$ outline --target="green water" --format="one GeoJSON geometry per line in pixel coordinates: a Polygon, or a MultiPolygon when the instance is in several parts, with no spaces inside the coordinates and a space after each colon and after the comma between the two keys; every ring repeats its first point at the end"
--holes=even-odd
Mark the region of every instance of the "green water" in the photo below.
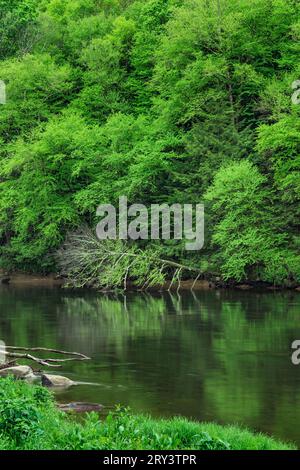
{"type": "Polygon", "coordinates": [[[67,363],[60,372],[74,380],[100,383],[98,387],[83,385],[74,387],[56,396],[60,402],[80,401],[97,402],[105,405],[105,412],[118,403],[130,406],[136,412],[147,412],[154,416],[182,415],[190,418],[221,423],[238,423],[300,444],[300,367],[291,364],[291,342],[300,338],[300,294],[296,292],[280,292],[198,291],[193,294],[189,292],[180,295],[164,293],[150,294],[131,293],[125,296],[110,296],[89,292],[72,292],[52,288],[16,288],[3,286],[0,290],[0,337],[7,345],[30,346],[42,346],[82,352],[93,358],[90,362],[67,363]]]}

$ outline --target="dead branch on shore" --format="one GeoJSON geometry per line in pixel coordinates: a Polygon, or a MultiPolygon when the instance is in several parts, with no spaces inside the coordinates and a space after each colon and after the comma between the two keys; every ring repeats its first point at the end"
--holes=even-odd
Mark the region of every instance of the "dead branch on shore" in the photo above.
{"type": "Polygon", "coordinates": [[[100,289],[108,289],[121,288],[126,292],[129,280],[138,286],[142,286],[140,290],[146,290],[151,287],[163,285],[168,277],[172,275],[169,290],[177,283],[177,292],[181,287],[181,275],[186,272],[192,275],[193,279],[198,279],[205,274],[201,268],[185,265],[162,257],[162,247],[155,245],[142,249],[137,245],[126,243],[121,240],[99,240],[89,228],[83,227],[76,232],[69,234],[61,247],[56,254],[57,263],[61,273],[67,280],[67,285],[71,287],[81,287],[88,286],[100,289]]]}
{"type": "Polygon", "coordinates": [[[45,360],[35,357],[29,354],[23,354],[13,353],[5,352],[6,356],[12,358],[18,358],[27,359],[35,362],[42,365],[50,367],[61,367],[61,365],[55,364],[50,364],[45,360]]]}
{"type": "Polygon", "coordinates": [[[61,363],[72,361],[77,361],[90,360],[89,356],[76,352],[69,352],[60,350],[41,347],[31,348],[11,346],[5,346],[5,351],[1,351],[6,357],[11,358],[26,359],[37,363],[44,366],[51,367],[62,367],[61,363]],[[65,359],[57,358],[40,358],[28,353],[23,353],[11,352],[7,351],[8,349],[12,350],[32,352],[37,351],[43,351],[52,352],[65,355],[75,356],[76,357],[63,358],[65,359]]]}
{"type": "Polygon", "coordinates": [[[32,352],[39,351],[51,352],[70,356],[77,356],[81,358],[86,360],[90,359],[89,357],[81,353],[76,352],[72,352],[56,349],[41,347],[28,348],[26,347],[6,346],[5,344],[5,348],[8,349],[20,351],[28,351],[32,352]]]}

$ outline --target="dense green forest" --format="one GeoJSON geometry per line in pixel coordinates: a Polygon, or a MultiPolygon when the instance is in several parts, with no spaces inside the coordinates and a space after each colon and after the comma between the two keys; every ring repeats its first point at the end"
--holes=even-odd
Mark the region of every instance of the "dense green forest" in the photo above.
{"type": "Polygon", "coordinates": [[[300,78],[300,4],[297,0],[0,0],[0,79],[6,83],[7,103],[0,106],[0,218],[1,264],[3,268],[47,273],[55,270],[55,252],[63,243],[67,234],[84,225],[95,227],[96,209],[100,203],[118,204],[119,196],[126,195],[130,203],[204,203],[206,219],[205,248],[197,252],[185,252],[183,243],[174,240],[138,245],[144,265],[143,250],[158,250],[168,260],[195,267],[208,276],[213,272],[227,280],[260,280],[283,285],[297,285],[300,281],[300,239],[299,230],[300,196],[300,104],[292,102],[292,84],[300,78]]]}

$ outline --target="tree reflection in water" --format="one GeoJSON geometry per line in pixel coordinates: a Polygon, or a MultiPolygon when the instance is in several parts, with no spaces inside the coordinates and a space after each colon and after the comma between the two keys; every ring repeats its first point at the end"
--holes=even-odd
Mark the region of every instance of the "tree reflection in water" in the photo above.
{"type": "Polygon", "coordinates": [[[291,364],[291,342],[300,337],[300,295],[293,292],[277,292],[203,291],[176,293],[131,293],[127,295],[105,295],[88,291],[77,292],[54,289],[2,287],[0,291],[0,337],[7,344],[25,346],[43,346],[83,352],[93,358],[91,362],[67,364],[63,371],[74,380],[101,383],[100,387],[80,386],[58,396],[58,400],[99,402],[109,407],[121,402],[136,410],[164,416],[179,414],[203,420],[213,420],[222,423],[241,423],[256,429],[272,433],[281,438],[295,440],[300,444],[300,433],[298,425],[300,418],[300,368],[291,364]]]}

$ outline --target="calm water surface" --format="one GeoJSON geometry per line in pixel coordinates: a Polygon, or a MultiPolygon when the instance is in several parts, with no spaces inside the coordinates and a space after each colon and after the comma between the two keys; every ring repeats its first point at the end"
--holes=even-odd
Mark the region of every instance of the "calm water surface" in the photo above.
{"type": "Polygon", "coordinates": [[[300,444],[300,367],[291,364],[291,344],[294,339],[300,339],[300,294],[296,292],[279,293],[269,292],[209,291],[187,292],[180,295],[164,293],[150,294],[131,293],[125,296],[110,296],[89,292],[70,292],[55,288],[4,287],[0,287],[0,337],[6,344],[22,346],[43,346],[82,352],[92,357],[92,361],[66,364],[59,373],[67,376],[76,381],[97,382],[99,386],[79,385],[59,394],[57,398],[62,402],[79,401],[98,402],[105,406],[106,411],[118,403],[130,406],[136,412],[147,412],[154,416],[180,415],[199,420],[242,424],[300,444]]]}

